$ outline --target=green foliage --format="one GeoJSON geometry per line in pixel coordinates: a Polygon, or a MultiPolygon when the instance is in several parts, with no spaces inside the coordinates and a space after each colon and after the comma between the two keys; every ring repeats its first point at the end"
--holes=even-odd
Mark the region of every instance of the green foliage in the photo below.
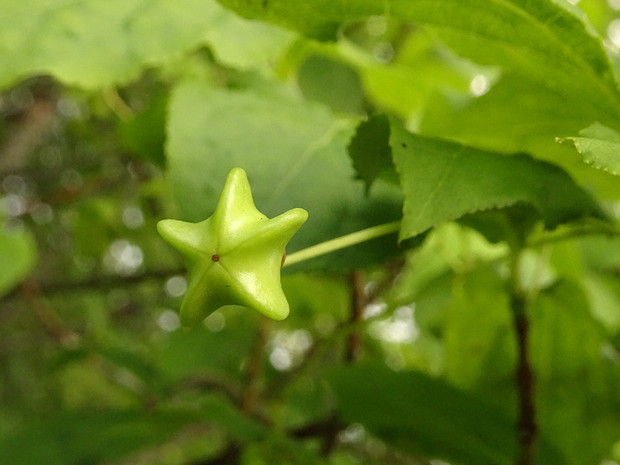
{"type": "Polygon", "coordinates": [[[156,412],[152,413],[129,411],[85,411],[64,412],[51,419],[40,421],[4,438],[0,442],[0,450],[5,463],[17,463],[27,465],[46,463],[52,465],[60,465],[84,463],[105,463],[135,452],[149,445],[156,444],[184,426],[196,420],[197,416],[193,413],[175,412],[156,412]],[[35,445],[32,438],[37,438],[35,445]]]}
{"type": "MultiPolygon", "coordinates": [[[[455,465],[612,465],[620,462],[620,227],[618,223],[620,117],[618,12],[602,0],[506,0],[498,3],[475,0],[183,0],[179,2],[0,0],[0,464],[203,465],[215,464],[420,465],[441,461],[455,465]],[[197,240],[187,224],[236,210],[217,206],[228,172],[236,166],[247,172],[256,208],[270,219],[297,207],[309,211],[308,220],[288,244],[277,308],[267,301],[263,314],[289,317],[277,322],[215,298],[205,313],[200,306],[219,278],[189,279],[183,257],[156,234],[159,220],[176,246],[225,244],[238,233],[236,222],[223,239],[197,240]],[[189,311],[196,326],[180,328],[189,311]]],[[[238,280],[219,282],[239,294],[249,278],[264,297],[265,273],[279,281],[282,241],[266,265],[259,242],[246,241],[237,263],[260,262],[259,274],[239,267],[238,280]]]]}
{"type": "Polygon", "coordinates": [[[596,451],[605,443],[613,440],[620,428],[620,423],[613,413],[619,408],[617,395],[620,379],[620,367],[601,355],[601,350],[605,347],[606,339],[601,324],[593,319],[587,300],[581,289],[571,283],[561,281],[543,293],[532,309],[533,353],[532,362],[536,370],[540,387],[537,398],[540,409],[541,427],[548,431],[554,443],[565,452],[570,463],[595,463],[599,458],[596,451]]]}

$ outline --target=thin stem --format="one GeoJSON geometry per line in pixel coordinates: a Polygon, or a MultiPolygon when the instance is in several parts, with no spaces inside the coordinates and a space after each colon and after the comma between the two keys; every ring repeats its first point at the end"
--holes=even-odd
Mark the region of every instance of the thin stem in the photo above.
{"type": "Polygon", "coordinates": [[[264,316],[261,321],[248,364],[246,374],[246,384],[242,396],[242,410],[249,415],[253,414],[257,406],[260,393],[260,385],[261,381],[260,376],[272,321],[264,316]]]}
{"type": "Polygon", "coordinates": [[[530,247],[537,247],[544,245],[590,236],[601,235],[612,237],[620,236],[620,227],[616,224],[608,224],[600,222],[593,222],[580,225],[568,230],[546,233],[543,237],[539,237],[528,241],[527,246],[530,247]]]}
{"type": "Polygon", "coordinates": [[[519,271],[520,249],[516,248],[513,251],[511,271],[512,277],[511,306],[517,343],[518,358],[514,376],[517,390],[519,409],[519,415],[517,427],[518,433],[518,453],[516,465],[532,465],[534,461],[534,453],[538,432],[536,421],[535,399],[535,386],[534,371],[529,357],[530,325],[527,309],[529,300],[519,278],[519,271]]]}
{"type": "Polygon", "coordinates": [[[108,88],[103,91],[103,97],[105,101],[115,114],[123,121],[129,121],[135,116],[134,112],[128,104],[124,101],[115,88],[108,88]]]}
{"type": "MultiPolygon", "coordinates": [[[[351,311],[349,323],[353,325],[362,319],[363,308],[366,306],[366,299],[364,291],[364,277],[362,271],[358,270],[354,270],[351,275],[351,311]]],[[[349,364],[355,361],[359,354],[361,346],[361,332],[358,330],[354,330],[349,336],[346,345],[345,359],[349,364]]]]}
{"type": "Polygon", "coordinates": [[[326,254],[389,234],[396,232],[400,229],[401,221],[397,221],[372,227],[346,235],[314,245],[287,256],[283,266],[288,266],[326,254]]]}

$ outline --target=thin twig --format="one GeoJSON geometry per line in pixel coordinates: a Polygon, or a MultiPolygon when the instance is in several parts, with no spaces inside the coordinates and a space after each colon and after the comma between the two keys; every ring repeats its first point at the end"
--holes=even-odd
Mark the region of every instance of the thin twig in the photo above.
{"type": "Polygon", "coordinates": [[[111,87],[104,90],[102,94],[105,101],[113,112],[124,122],[129,121],[134,118],[135,114],[131,107],[125,102],[118,92],[116,88],[111,87]]]}
{"type": "Polygon", "coordinates": [[[38,319],[47,333],[57,342],[64,347],[73,347],[79,343],[80,337],[66,326],[54,308],[53,308],[45,302],[35,281],[31,279],[27,279],[21,284],[20,289],[27,301],[34,310],[38,319]]]}
{"type": "Polygon", "coordinates": [[[534,461],[534,448],[537,437],[537,428],[535,416],[534,391],[534,373],[529,361],[529,321],[525,311],[525,303],[524,299],[513,296],[512,303],[514,314],[514,322],[517,336],[518,350],[518,360],[516,374],[520,411],[518,423],[519,443],[519,452],[517,465],[532,465],[534,461]]]}

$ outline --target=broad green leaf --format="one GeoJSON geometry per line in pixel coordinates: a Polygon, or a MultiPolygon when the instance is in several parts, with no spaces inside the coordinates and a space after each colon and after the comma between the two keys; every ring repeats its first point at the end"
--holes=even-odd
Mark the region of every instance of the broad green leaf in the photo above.
{"type": "Polygon", "coordinates": [[[604,170],[617,176],[620,175],[620,133],[599,123],[595,123],[590,126],[582,130],[579,137],[569,137],[562,140],[568,140],[573,142],[576,148],[583,157],[584,161],[598,169],[604,170]]]}
{"type": "MultiPolygon", "coordinates": [[[[256,207],[269,217],[295,207],[305,208],[310,217],[286,248],[291,251],[351,232],[399,218],[399,192],[373,190],[370,200],[365,196],[362,182],[354,180],[354,173],[346,153],[346,145],[352,131],[352,121],[337,119],[322,106],[304,101],[275,90],[217,90],[201,82],[186,82],[178,87],[172,96],[168,133],[168,161],[169,171],[182,219],[199,222],[212,214],[228,171],[237,165],[247,171],[256,207]]],[[[396,250],[394,238],[390,236],[377,247],[370,244],[314,260],[315,263],[333,263],[346,267],[348,263],[384,258],[396,250]]]]}
{"type": "Polygon", "coordinates": [[[566,96],[578,95],[581,109],[587,108],[615,119],[620,107],[620,96],[617,91],[611,66],[601,41],[592,27],[584,21],[578,9],[565,2],[549,0],[528,1],[520,0],[508,0],[500,2],[486,2],[453,0],[438,2],[429,2],[417,0],[347,0],[336,2],[325,0],[300,1],[272,0],[266,3],[262,0],[218,0],[224,5],[245,16],[278,23],[312,36],[333,39],[342,24],[361,20],[373,15],[385,15],[427,26],[458,53],[484,65],[499,65],[505,71],[512,71],[536,81],[542,86],[566,96]]]}
{"type": "Polygon", "coordinates": [[[522,203],[530,204],[539,211],[546,225],[552,228],[562,223],[588,216],[601,216],[600,210],[592,198],[575,184],[573,180],[558,167],[523,155],[510,156],[484,151],[450,142],[412,134],[396,124],[392,126],[391,143],[393,155],[405,197],[403,224],[400,235],[401,240],[415,236],[438,224],[478,211],[502,208],[522,203]]]}
{"type": "Polygon", "coordinates": [[[61,412],[46,420],[36,421],[0,438],[0,455],[4,464],[39,465],[99,464],[112,462],[146,447],[155,445],[167,439],[184,426],[198,421],[198,415],[185,412],[145,412],[125,410],[82,410],[61,412]]]}
{"type": "Polygon", "coordinates": [[[17,284],[28,274],[35,264],[36,258],[36,247],[33,239],[27,231],[11,231],[0,225],[0,296],[11,290],[11,288],[17,284]]]}
{"type": "Polygon", "coordinates": [[[247,68],[266,63],[290,41],[290,34],[264,24],[251,23],[237,17],[210,0],[182,0],[172,3],[160,0],[144,3],[139,0],[112,0],[108,1],[88,0],[77,2],[46,0],[28,0],[22,1],[0,0],[0,62],[4,63],[0,71],[0,88],[33,74],[48,73],[69,84],[87,88],[96,88],[129,81],[136,78],[144,68],[166,64],[202,44],[211,43],[217,56],[228,63],[247,68]]]}
{"type": "Polygon", "coordinates": [[[601,463],[620,434],[620,402],[618,395],[620,388],[620,368],[615,360],[606,354],[607,343],[603,328],[590,313],[587,298],[578,287],[566,281],[562,281],[541,294],[531,306],[531,359],[536,375],[536,405],[538,422],[547,437],[563,454],[571,464],[601,463]]]}
{"type": "MultiPolygon", "coordinates": [[[[516,435],[515,422],[508,412],[493,407],[475,395],[459,389],[439,379],[414,371],[395,372],[384,365],[363,365],[332,370],[326,377],[335,392],[341,414],[346,421],[360,423],[382,439],[407,451],[433,458],[441,458],[464,465],[513,465],[516,451],[516,435]]],[[[565,463],[561,458],[545,445],[540,463],[559,465],[565,463]]]]}

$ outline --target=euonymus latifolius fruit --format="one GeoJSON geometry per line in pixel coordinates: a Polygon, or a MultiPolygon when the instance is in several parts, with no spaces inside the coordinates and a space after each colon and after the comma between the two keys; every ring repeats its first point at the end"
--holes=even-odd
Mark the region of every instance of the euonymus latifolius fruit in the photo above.
{"type": "Polygon", "coordinates": [[[294,208],[270,220],[256,209],[245,171],[238,167],[230,171],[214,214],[203,222],[191,223],[169,219],[160,221],[156,227],[162,237],[187,258],[190,272],[190,279],[187,291],[180,308],[180,318],[183,326],[192,326],[200,322],[212,312],[225,305],[240,305],[255,309],[272,319],[281,320],[289,314],[289,306],[280,284],[280,272],[287,243],[307,219],[308,213],[300,208],[294,208]]]}

